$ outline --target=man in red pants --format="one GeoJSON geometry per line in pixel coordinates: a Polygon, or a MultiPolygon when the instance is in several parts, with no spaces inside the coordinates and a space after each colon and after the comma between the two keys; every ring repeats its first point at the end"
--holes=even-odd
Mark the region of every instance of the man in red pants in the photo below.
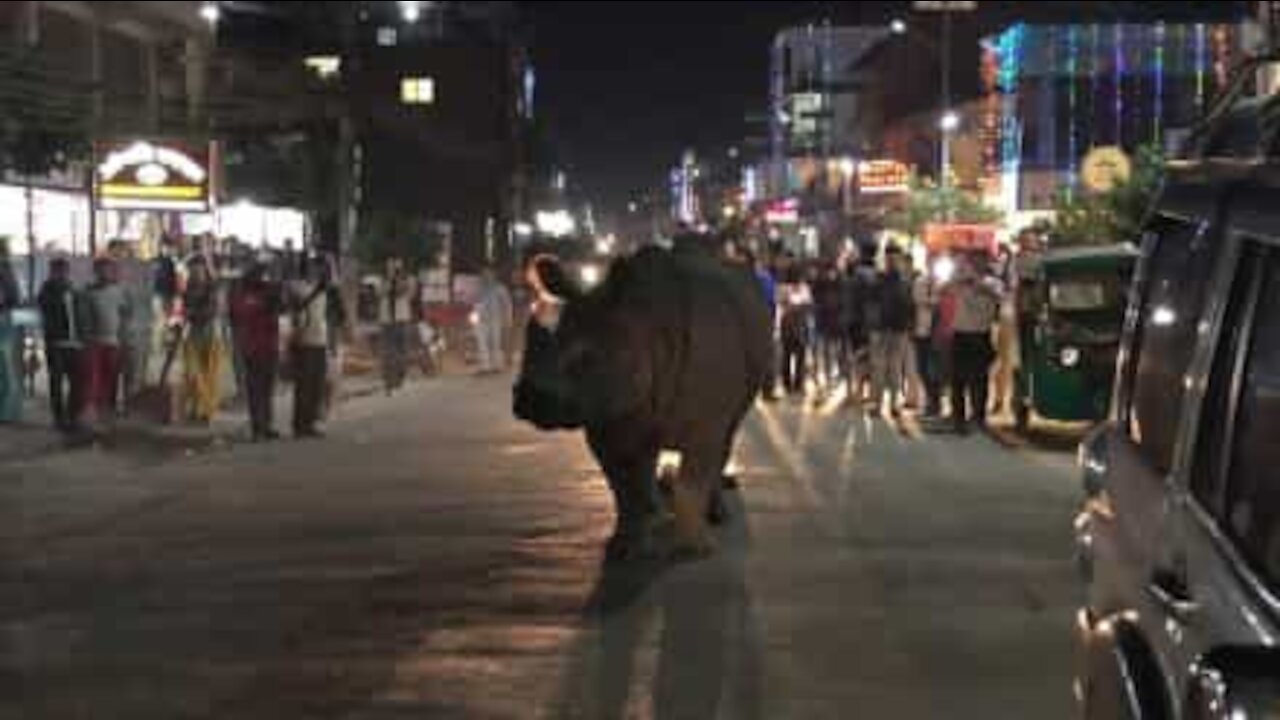
{"type": "Polygon", "coordinates": [[[101,258],[94,262],[95,282],[85,291],[85,307],[87,315],[87,344],[84,356],[84,369],[86,416],[98,423],[110,421],[116,413],[116,394],[119,386],[121,334],[128,309],[126,294],[118,282],[115,262],[108,258],[101,258]]]}

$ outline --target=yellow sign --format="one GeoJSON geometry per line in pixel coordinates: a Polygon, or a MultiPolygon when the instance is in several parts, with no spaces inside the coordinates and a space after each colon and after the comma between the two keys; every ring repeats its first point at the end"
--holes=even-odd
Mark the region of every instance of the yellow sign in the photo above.
{"type": "Polygon", "coordinates": [[[873,160],[860,162],[857,167],[859,191],[864,194],[880,194],[905,193],[909,191],[910,169],[903,163],[893,160],[873,160]]]}
{"type": "Polygon", "coordinates": [[[141,139],[98,143],[97,156],[100,160],[96,172],[95,193],[98,206],[105,209],[149,210],[191,212],[204,212],[208,210],[211,192],[210,172],[211,164],[211,148],[205,143],[141,139]]]}
{"type": "Polygon", "coordinates": [[[1081,169],[1081,179],[1085,188],[1094,192],[1108,192],[1118,185],[1128,181],[1132,171],[1131,160],[1121,148],[1114,146],[1103,146],[1092,149],[1085,157],[1081,169]]]}

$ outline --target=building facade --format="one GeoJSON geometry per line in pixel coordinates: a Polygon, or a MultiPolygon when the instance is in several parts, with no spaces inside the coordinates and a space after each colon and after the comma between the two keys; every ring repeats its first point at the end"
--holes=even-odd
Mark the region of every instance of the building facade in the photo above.
{"type": "Polygon", "coordinates": [[[144,220],[121,212],[90,216],[88,196],[90,148],[94,141],[140,136],[207,137],[207,81],[214,42],[214,27],[202,14],[201,2],[26,2],[0,3],[0,117],[5,128],[0,173],[0,234],[16,239],[16,252],[52,250],[85,253],[91,251],[95,239],[137,230],[144,220]]]}
{"type": "Polygon", "coordinates": [[[813,164],[804,160],[860,157],[864,144],[857,119],[862,111],[857,74],[859,60],[887,31],[877,28],[811,25],[782,31],[775,37],[771,54],[770,105],[770,195],[782,197],[801,192],[819,180],[805,170],[813,164]]]}
{"type": "Polygon", "coordinates": [[[1234,65],[1243,57],[1244,27],[1236,23],[1169,24],[1158,22],[1146,24],[1015,25],[983,41],[982,77],[985,90],[978,119],[984,139],[983,161],[990,192],[1007,212],[1049,209],[1061,193],[1081,192],[1081,164],[1091,149],[1116,146],[1131,155],[1142,146],[1154,146],[1173,153],[1227,80],[1234,65]]]}

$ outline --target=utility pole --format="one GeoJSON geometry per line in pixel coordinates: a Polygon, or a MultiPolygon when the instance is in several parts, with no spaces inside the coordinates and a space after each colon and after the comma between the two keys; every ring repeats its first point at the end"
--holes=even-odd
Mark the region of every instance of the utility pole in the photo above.
{"type": "Polygon", "coordinates": [[[941,127],[941,187],[945,190],[950,188],[951,136],[954,128],[950,127],[950,115],[953,111],[951,107],[951,11],[943,10],[941,21],[941,99],[942,105],[939,120],[941,127]]]}
{"type": "Polygon", "coordinates": [[[922,12],[940,13],[941,36],[939,49],[941,72],[941,108],[938,120],[938,128],[941,134],[940,143],[940,187],[945,190],[950,188],[951,136],[959,127],[959,119],[952,107],[951,86],[951,74],[952,14],[958,12],[974,12],[979,4],[974,0],[918,0],[913,3],[913,9],[922,12]]]}

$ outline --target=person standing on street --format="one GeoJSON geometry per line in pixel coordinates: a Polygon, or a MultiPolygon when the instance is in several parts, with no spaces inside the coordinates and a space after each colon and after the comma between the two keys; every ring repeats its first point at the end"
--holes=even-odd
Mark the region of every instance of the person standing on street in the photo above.
{"type": "Polygon", "coordinates": [[[272,441],[280,438],[273,425],[273,410],[276,380],[279,370],[279,321],[284,306],[280,289],[268,276],[268,265],[257,259],[249,268],[230,299],[230,317],[236,344],[245,368],[245,382],[252,437],[255,442],[272,441]]]}
{"type": "Polygon", "coordinates": [[[16,423],[21,420],[23,401],[23,381],[19,361],[18,335],[13,313],[21,303],[20,290],[12,267],[7,240],[0,237],[0,424],[16,423]]]}
{"type": "Polygon", "coordinates": [[[218,320],[220,306],[218,285],[206,255],[196,255],[188,261],[188,280],[184,300],[187,328],[183,349],[186,394],[190,418],[198,424],[208,426],[216,416],[221,402],[221,380],[223,349],[218,320]]]}
{"type": "MultiPolygon", "coordinates": [[[[748,255],[757,282],[768,306],[770,317],[770,327],[771,339],[776,339],[778,300],[778,287],[775,277],[766,263],[762,258],[748,255]]],[[[776,353],[777,344],[773,343],[774,348],[773,355],[769,364],[769,371],[761,395],[764,400],[768,402],[775,400],[777,377],[777,370],[779,363],[776,353]]]]}
{"type": "Polygon", "coordinates": [[[886,268],[877,285],[878,322],[872,338],[875,379],[873,383],[874,404],[876,411],[880,410],[886,392],[889,397],[890,416],[897,418],[901,415],[911,325],[914,318],[912,289],[904,272],[905,256],[894,246],[886,252],[886,268]]]}
{"type": "Polygon", "coordinates": [[[1002,247],[996,265],[996,278],[1005,290],[999,311],[995,339],[994,396],[990,413],[996,415],[1002,415],[1009,411],[1014,389],[1014,382],[1018,363],[1017,330],[1017,316],[1014,291],[1017,269],[1012,251],[1007,247],[1002,247]]]}
{"type": "Polygon", "coordinates": [[[413,283],[404,271],[402,263],[399,259],[393,258],[387,262],[387,268],[379,304],[380,337],[382,348],[382,368],[386,394],[391,395],[403,386],[407,372],[409,332],[415,319],[412,310],[413,283]]]}
{"type": "Polygon", "coordinates": [[[70,279],[70,267],[66,258],[56,258],[50,264],[50,276],[43,284],[38,296],[38,303],[42,318],[51,411],[56,428],[65,433],[75,432],[78,428],[79,416],[83,403],[83,384],[80,370],[83,347],[76,291],[70,279]]]}
{"type": "Polygon", "coordinates": [[[295,439],[307,439],[324,437],[316,426],[320,420],[324,399],[330,339],[329,314],[329,269],[325,257],[315,257],[306,262],[304,278],[292,284],[290,298],[293,315],[293,334],[290,351],[292,355],[295,389],[293,427],[295,439]]]}
{"type": "Polygon", "coordinates": [[[821,388],[828,393],[842,381],[846,365],[844,354],[845,344],[845,333],[842,323],[842,290],[838,271],[833,265],[822,269],[820,278],[813,288],[815,307],[815,327],[817,338],[816,358],[821,388]]]}
{"type": "Polygon", "coordinates": [[[117,412],[116,401],[120,371],[120,342],[125,321],[129,312],[127,295],[119,284],[116,264],[112,259],[103,257],[94,262],[95,281],[85,294],[87,317],[87,348],[84,358],[84,374],[86,389],[86,401],[97,423],[109,422],[117,412]]]}
{"type": "Polygon", "coordinates": [[[496,374],[506,369],[506,353],[504,347],[504,341],[511,325],[513,311],[511,297],[505,286],[498,282],[492,269],[486,268],[482,274],[480,294],[475,307],[475,326],[480,364],[480,374],[496,374]]]}
{"type": "Polygon", "coordinates": [[[807,377],[807,358],[809,342],[810,324],[813,303],[811,291],[799,267],[794,267],[786,284],[781,288],[782,302],[780,329],[782,349],[782,379],[785,391],[793,398],[801,398],[805,392],[807,377]]]}
{"type": "Polygon", "coordinates": [[[991,334],[997,318],[1003,293],[997,281],[984,275],[979,268],[981,263],[979,257],[962,258],[957,264],[956,277],[951,287],[954,309],[952,352],[952,387],[953,421],[958,434],[968,434],[971,424],[985,430],[991,366],[994,356],[991,334]]]}
{"type": "Polygon", "coordinates": [[[346,346],[350,344],[350,331],[346,306],[341,287],[339,264],[335,256],[329,254],[321,258],[325,268],[326,315],[328,330],[328,341],[324,388],[321,405],[320,422],[327,422],[339,396],[342,382],[344,378],[346,358],[346,346]]]}
{"type": "Polygon", "coordinates": [[[153,284],[145,265],[138,261],[129,245],[121,242],[114,245],[112,255],[118,267],[121,288],[125,295],[128,314],[122,327],[121,346],[121,393],[124,409],[128,410],[131,403],[142,391],[146,385],[154,333],[153,284]]]}
{"type": "Polygon", "coordinates": [[[942,375],[934,341],[935,315],[938,309],[938,293],[933,279],[927,270],[917,273],[914,279],[912,291],[915,318],[913,328],[913,340],[916,364],[915,371],[924,395],[924,417],[933,418],[941,414],[941,399],[942,375]]]}
{"type": "Polygon", "coordinates": [[[851,251],[847,276],[844,282],[844,302],[843,313],[847,327],[848,349],[848,404],[858,404],[864,400],[871,375],[870,337],[873,325],[878,318],[875,298],[876,274],[872,263],[863,260],[863,252],[856,245],[851,251]]]}

